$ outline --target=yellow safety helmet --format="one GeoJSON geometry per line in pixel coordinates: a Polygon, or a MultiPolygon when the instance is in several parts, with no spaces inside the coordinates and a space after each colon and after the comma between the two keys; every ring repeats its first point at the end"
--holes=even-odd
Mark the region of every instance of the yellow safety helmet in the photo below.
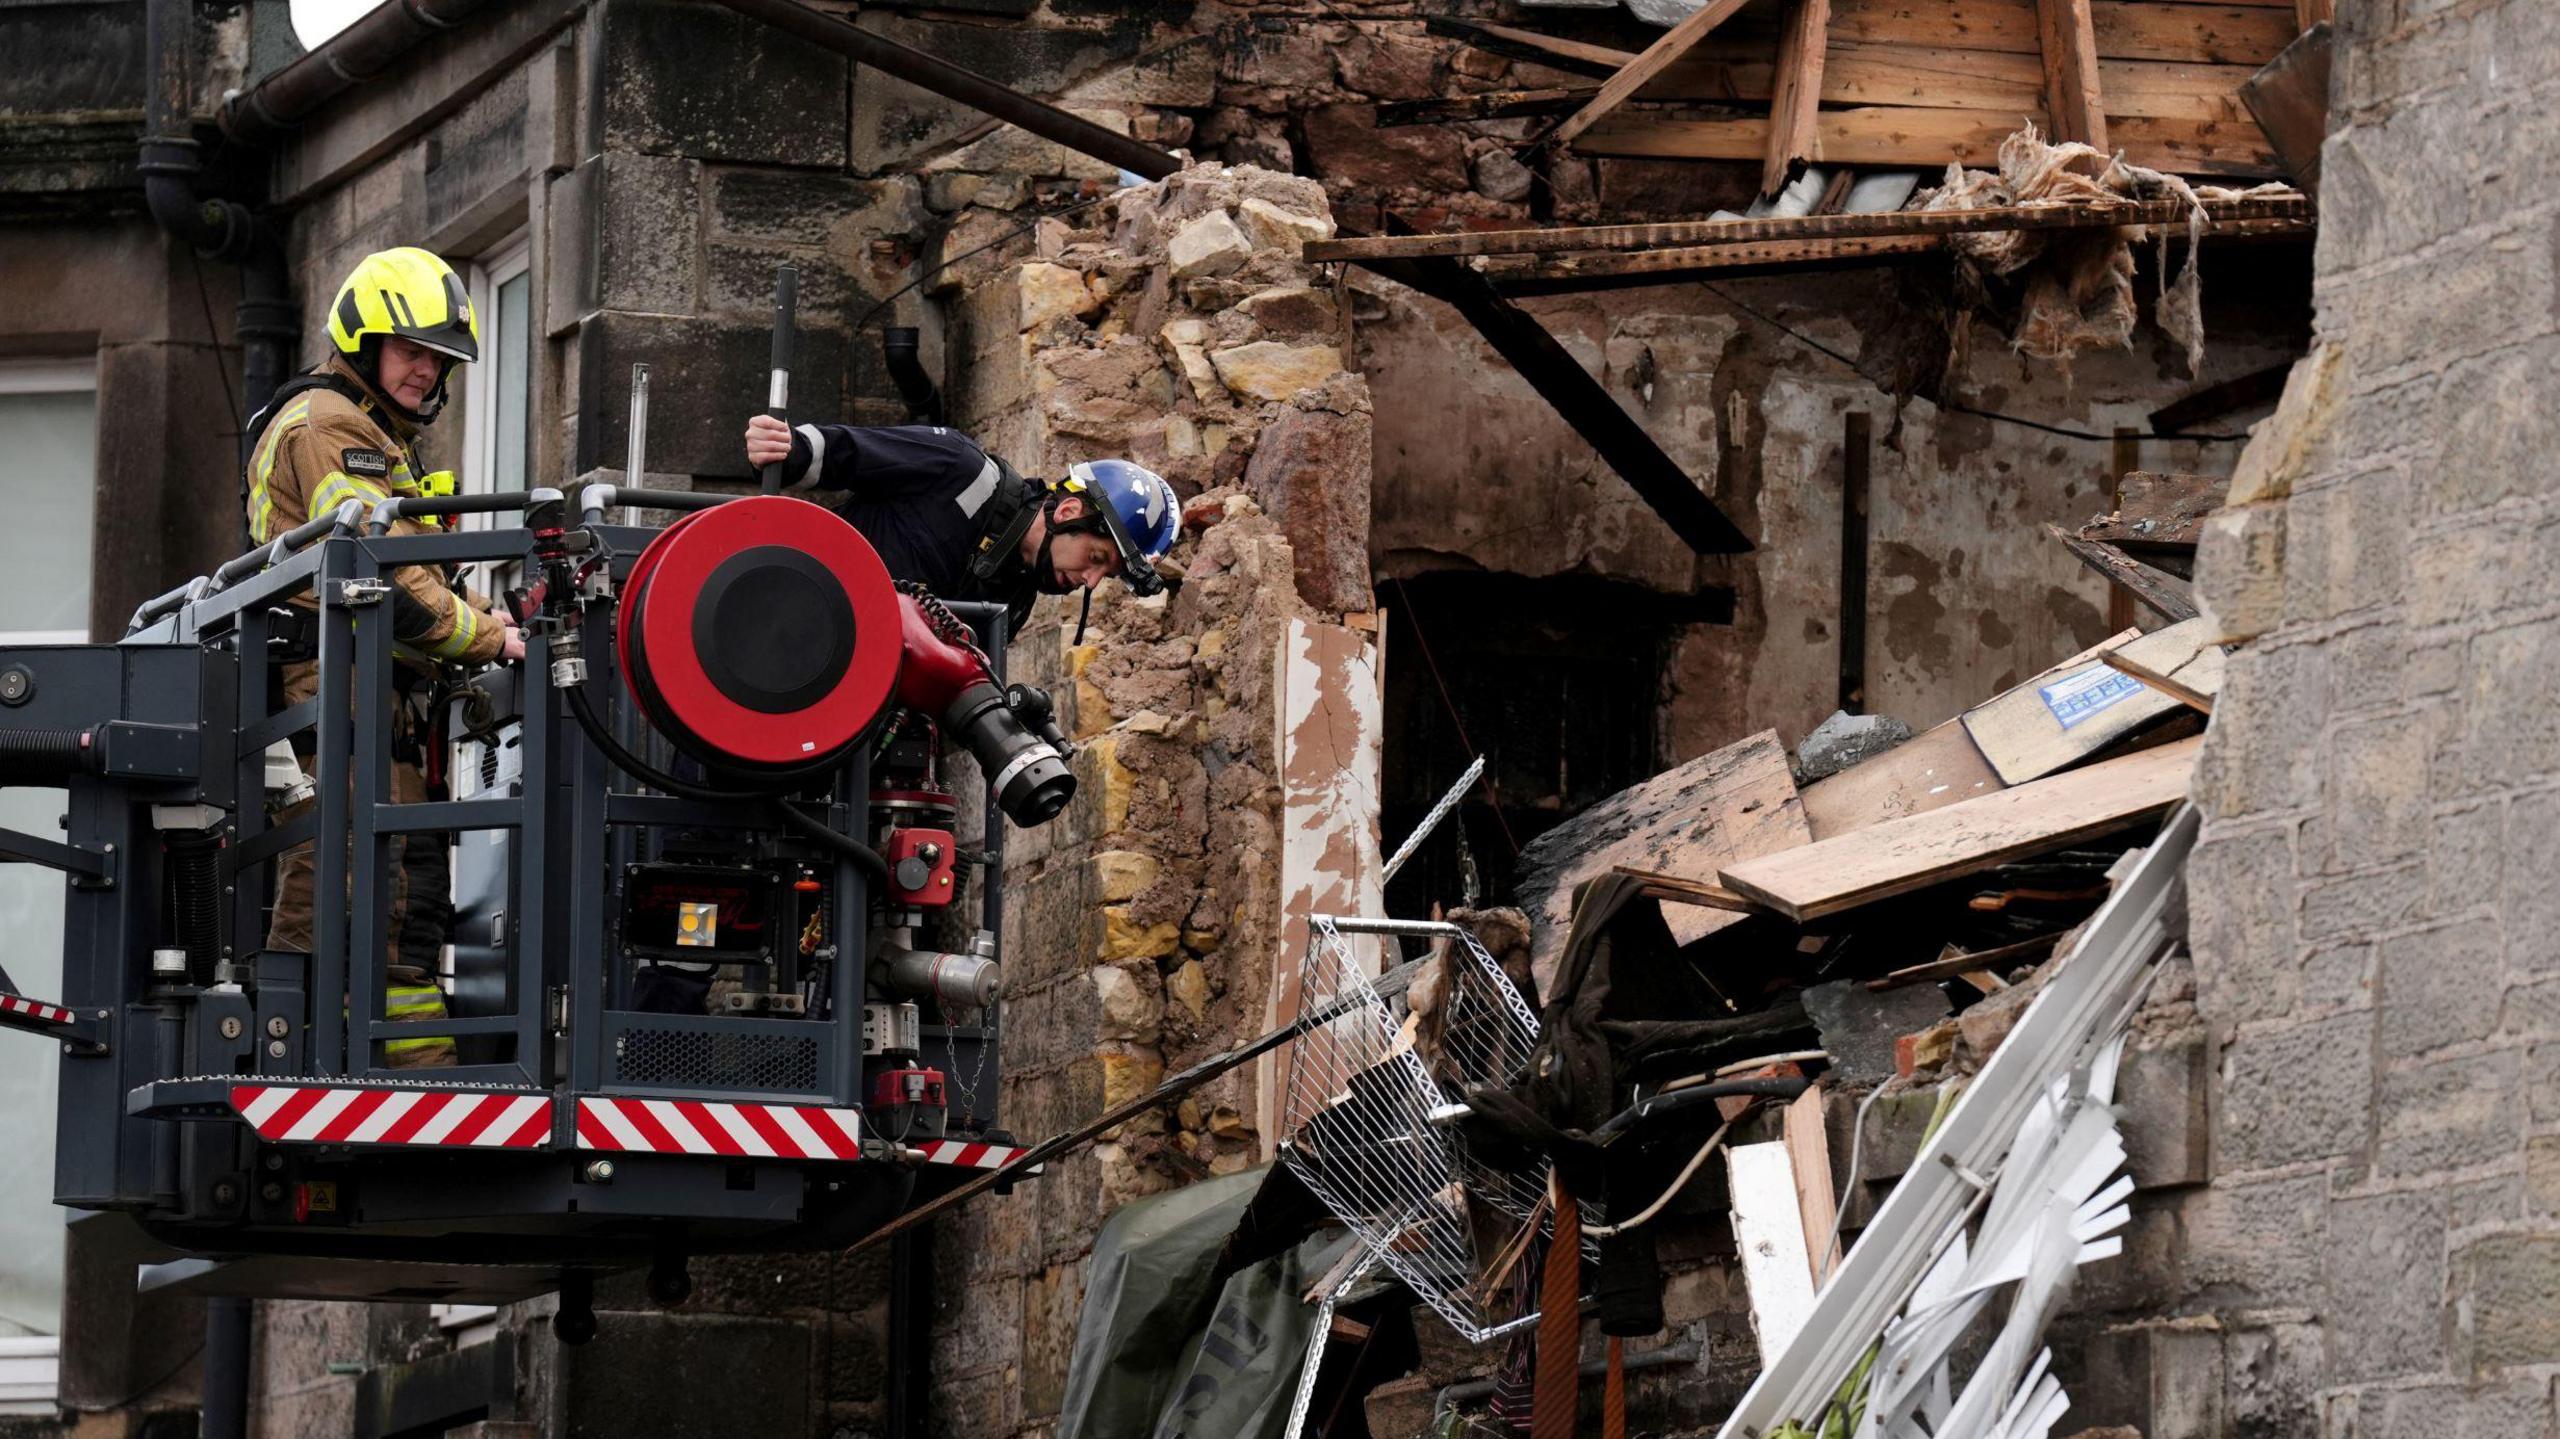
{"type": "Polygon", "coordinates": [[[359,355],[368,336],[396,335],[463,362],[478,360],[478,341],[475,316],[461,278],[444,260],[423,248],[403,247],[373,253],[362,260],[342,283],[331,309],[327,330],[338,351],[349,356],[359,355]]]}

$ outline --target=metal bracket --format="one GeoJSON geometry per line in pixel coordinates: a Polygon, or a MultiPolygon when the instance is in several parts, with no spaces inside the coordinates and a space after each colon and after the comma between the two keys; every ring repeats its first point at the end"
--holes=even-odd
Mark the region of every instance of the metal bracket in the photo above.
{"type": "Polygon", "coordinates": [[[73,886],[84,889],[111,889],[114,884],[114,847],[110,844],[93,851],[10,829],[0,828],[0,862],[29,862],[60,870],[69,875],[73,886]]]}
{"type": "Polygon", "coordinates": [[[343,580],[338,583],[332,597],[332,603],[344,607],[357,607],[378,603],[389,596],[392,584],[385,580],[360,578],[343,580]]]}
{"type": "Polygon", "coordinates": [[[68,1008],[0,991],[0,1026],[63,1041],[66,1052],[82,1055],[101,1055],[109,1052],[104,1032],[110,1011],[98,1010],[94,1018],[84,1019],[68,1008]]]}

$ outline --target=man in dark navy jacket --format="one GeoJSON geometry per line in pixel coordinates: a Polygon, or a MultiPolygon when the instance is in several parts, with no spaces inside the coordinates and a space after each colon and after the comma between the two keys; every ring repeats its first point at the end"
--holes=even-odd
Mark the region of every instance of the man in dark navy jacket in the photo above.
{"type": "Polygon", "coordinates": [[[1114,459],[1080,462],[1058,481],[1028,480],[959,431],[937,426],[787,425],[758,414],[746,424],[746,457],[753,467],[783,461],[789,490],[837,492],[839,512],[873,544],[894,579],[919,581],[939,597],[1004,603],[1018,627],[1037,595],[1086,591],[1117,574],[1142,596],[1163,588],[1154,567],[1180,535],[1179,506],[1168,482],[1138,464],[1114,459]]]}

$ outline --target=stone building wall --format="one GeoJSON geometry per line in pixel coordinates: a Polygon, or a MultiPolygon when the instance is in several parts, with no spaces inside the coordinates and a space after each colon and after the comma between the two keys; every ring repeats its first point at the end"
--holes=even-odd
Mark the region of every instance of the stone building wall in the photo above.
{"type": "MultiPolygon", "coordinates": [[[[1043,225],[1031,257],[987,271],[954,299],[950,335],[954,419],[1029,474],[1057,475],[1077,459],[1126,454],[1163,471],[1185,497],[1185,538],[1166,567],[1178,586],[1148,601],[1106,585],[1079,645],[1073,601],[1044,601],[1011,651],[1012,672],[1068,698],[1081,790],[1065,816],[1009,839],[1004,1123],[1022,1135],[1053,1134],[1262,1029],[1286,982],[1292,900],[1331,879],[1352,888],[1375,858],[1375,812],[1309,817],[1300,803],[1338,777],[1290,771],[1289,687],[1355,715],[1376,684],[1357,624],[1371,607],[1366,558],[1371,411],[1364,381],[1344,370],[1345,318],[1296,252],[1333,225],[1316,184],[1267,171],[1206,165],[1120,195],[1067,225],[1043,225]],[[1309,824],[1341,848],[1312,866],[1302,859],[1309,824]],[[1331,661],[1295,667],[1286,655],[1312,645],[1331,661]]],[[[1103,1219],[1128,1199],[1259,1163],[1267,1154],[1266,1079],[1246,1067],[1194,1093],[1167,1119],[1144,1117],[1005,1198],[979,1201],[936,1233],[932,1411],[937,1433],[1004,1436],[1055,1417],[1084,1286],[1083,1260],[1103,1219]]]]}
{"type": "Polygon", "coordinates": [[[2560,728],[2552,720],[2550,669],[2560,649],[2560,530],[2548,441],[2556,405],[2553,159],[2550,100],[2560,93],[2560,11],[2531,0],[2412,6],[2341,4],[2319,241],[2317,350],[2297,368],[2277,417],[2251,445],[2202,557],[2204,596],[2235,651],[2194,788],[2207,823],[2188,876],[2201,999],[2217,1043],[2213,1181],[2184,1219],[2183,1291],[2200,1325],[2185,1382],[2231,1431],[2310,1436],[2549,1432],[2560,1343],[2560,981],[2551,855],[2560,851],[2560,728]]]}

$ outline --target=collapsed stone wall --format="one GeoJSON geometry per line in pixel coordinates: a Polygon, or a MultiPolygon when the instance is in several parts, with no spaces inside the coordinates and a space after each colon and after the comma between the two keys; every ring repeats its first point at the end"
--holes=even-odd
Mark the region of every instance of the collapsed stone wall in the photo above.
{"type": "Polygon", "coordinates": [[[2212,1182],[2185,1219],[2182,1296],[2203,1328],[2177,1381],[2214,1422],[2265,1435],[2550,1432],[2552,1364],[2560,1362],[2560,1012],[2551,855],[2560,851],[2560,744],[2548,679],[2560,648],[2560,514],[2549,461],[2559,329],[2551,238],[2560,210],[2544,183],[2560,150],[2548,103],[2560,90],[2560,12],[2533,0],[2434,6],[2341,5],[2321,203],[2317,349],[2297,367],[2274,420],[2252,443],[2200,555],[2203,598],[2235,650],[2193,787],[2206,824],[2188,875],[2201,1001],[2216,1042],[2212,1182]]]}
{"type": "MultiPolygon", "coordinates": [[[[1342,310],[1297,252],[1332,226],[1320,186],[1267,171],[1201,165],[1039,232],[1032,257],[983,272],[953,302],[949,335],[954,420],[1027,475],[1057,476],[1076,460],[1125,454],[1165,473],[1184,497],[1185,537],[1165,567],[1177,587],[1145,601],[1111,585],[1098,592],[1080,644],[1074,601],[1046,601],[1011,648],[1012,675],[1053,688],[1079,741],[1079,798],[1057,822],[1009,839],[1003,1122],[1020,1135],[1053,1134],[1260,1030],[1274,1002],[1294,868],[1284,781],[1284,648],[1310,632],[1361,640],[1345,623],[1370,609],[1366,542],[1371,414],[1365,381],[1342,368],[1348,347],[1342,310]]],[[[1008,1197],[978,1202],[936,1234],[933,1413],[951,1434],[1012,1434],[1056,1415],[1084,1286],[1083,1259],[1107,1214],[1133,1198],[1261,1162],[1269,1137],[1257,1072],[1246,1068],[1196,1092],[1168,1118],[1142,1117],[1008,1197]]]]}

